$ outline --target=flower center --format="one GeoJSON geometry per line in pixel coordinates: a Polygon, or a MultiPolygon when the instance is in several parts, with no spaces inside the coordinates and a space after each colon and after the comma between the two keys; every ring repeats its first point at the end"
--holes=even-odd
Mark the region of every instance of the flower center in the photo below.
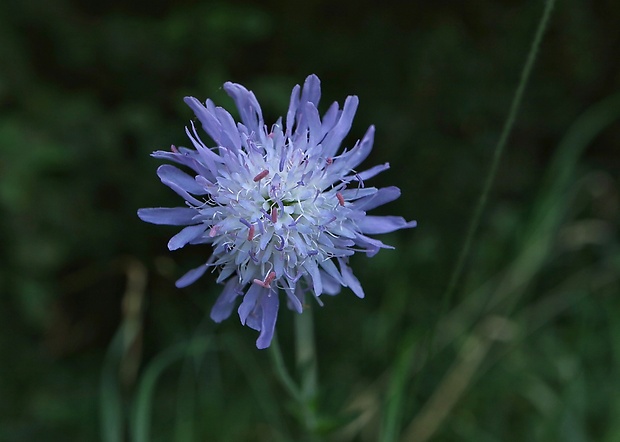
{"type": "Polygon", "coordinates": [[[301,149],[293,150],[287,157],[284,152],[292,147],[289,139],[283,148],[259,149],[257,143],[247,143],[251,148],[237,156],[236,166],[222,171],[208,211],[213,217],[210,233],[214,238],[214,246],[218,264],[224,269],[241,268],[239,273],[242,284],[260,280],[266,285],[285,276],[290,282],[299,278],[291,273],[309,259],[316,264],[334,256],[332,241],[325,235],[336,238],[328,229],[344,219],[345,200],[342,193],[332,188],[330,180],[326,176],[326,169],[332,166],[334,159],[312,161],[301,149]],[[213,212],[214,206],[220,206],[222,210],[213,212]],[[273,155],[276,150],[280,156],[273,155]]]}

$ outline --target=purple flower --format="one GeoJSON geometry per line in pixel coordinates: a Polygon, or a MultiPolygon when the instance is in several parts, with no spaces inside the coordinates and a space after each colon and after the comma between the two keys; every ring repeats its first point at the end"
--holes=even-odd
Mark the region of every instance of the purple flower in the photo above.
{"type": "Polygon", "coordinates": [[[156,151],[151,155],[186,166],[190,174],[172,165],[161,165],[157,172],[161,181],[185,199],[186,207],[139,209],[138,216],[144,221],[156,224],[187,226],[169,240],[168,249],[175,250],[189,244],[211,244],[214,252],[205,263],[182,276],[176,283],[179,288],[192,284],[210,268],[219,270],[218,283],[224,283],[224,287],[211,312],[211,318],[218,323],[230,316],[238,297],[242,298],[238,311],[242,323],[260,332],[256,344],[258,348],[268,348],[273,336],[279,305],[279,293],[283,292],[289,308],[302,314],[305,293],[311,293],[321,305],[320,294],[336,295],[342,286],[348,287],[360,298],[364,297],[363,289],[348,264],[348,257],[361,250],[371,257],[382,248],[393,248],[369,236],[416,226],[416,221],[408,222],[401,217],[367,215],[366,211],[399,198],[400,190],[395,187],[378,188],[365,186],[366,180],[389,168],[387,163],[359,172],[355,169],[371,152],[374,135],[373,125],[353,148],[339,152],[341,143],[349,131],[358,103],[357,96],[348,96],[342,109],[334,102],[321,119],[317,109],[320,96],[320,82],[317,76],[310,75],[301,89],[297,84],[293,89],[285,122],[281,118],[271,126],[265,124],[260,106],[254,94],[241,85],[227,82],[223,88],[234,100],[242,121],[237,124],[229,113],[209,100],[204,104],[191,96],[184,99],[216,145],[209,148],[201,139],[193,123],[185,130],[195,149],[171,147],[171,151],[156,151]]]}

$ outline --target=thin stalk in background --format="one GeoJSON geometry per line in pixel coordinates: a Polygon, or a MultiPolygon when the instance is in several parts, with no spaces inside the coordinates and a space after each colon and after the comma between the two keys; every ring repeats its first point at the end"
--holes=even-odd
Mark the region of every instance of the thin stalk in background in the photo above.
{"type": "MultiPolygon", "coordinates": [[[[520,78],[511,103],[507,117],[494,150],[490,166],[479,198],[469,223],[464,242],[459,254],[455,267],[450,276],[448,284],[442,296],[441,306],[430,332],[427,345],[428,350],[427,355],[429,360],[433,351],[435,336],[439,322],[449,308],[458,283],[461,279],[465,263],[470,254],[474,237],[478,229],[482,215],[487,204],[488,198],[498,170],[499,164],[509,137],[512,131],[536,58],[556,0],[546,0],[543,12],[537,28],[529,51],[521,73],[520,78]]],[[[419,439],[420,435],[410,428],[403,440],[426,440],[426,436],[419,439]]],[[[417,390],[417,385],[422,376],[418,375],[413,387],[414,394],[417,390]]]]}
{"type": "Polygon", "coordinates": [[[124,331],[121,326],[115,335],[107,351],[105,358],[101,375],[100,386],[99,409],[100,414],[101,436],[103,442],[122,442],[125,429],[124,410],[123,400],[121,390],[118,381],[118,368],[119,362],[122,356],[124,331]]]}
{"type": "Polygon", "coordinates": [[[529,52],[521,73],[520,79],[510,106],[509,112],[493,154],[491,164],[479,199],[469,224],[464,243],[446,289],[442,297],[442,307],[440,311],[440,318],[449,306],[457,285],[462,275],[465,262],[468,258],[475,234],[479,226],[482,214],[486,206],[489,194],[495,179],[500,161],[508,139],[512,131],[521,103],[523,95],[531,74],[554,4],[556,0],[547,0],[529,52]]]}
{"type": "Polygon", "coordinates": [[[133,402],[133,412],[130,419],[130,433],[132,442],[150,442],[151,436],[152,406],[154,402],[154,396],[157,382],[163,373],[169,366],[185,357],[200,355],[204,354],[209,348],[211,344],[209,338],[194,338],[188,343],[183,342],[173,346],[161,353],[151,361],[145,369],[138,386],[133,402]]]}

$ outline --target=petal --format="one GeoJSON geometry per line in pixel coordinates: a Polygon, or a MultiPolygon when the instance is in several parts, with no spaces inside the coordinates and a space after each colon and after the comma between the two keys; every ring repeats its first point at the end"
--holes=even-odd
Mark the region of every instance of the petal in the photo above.
{"type": "Polygon", "coordinates": [[[360,234],[358,234],[355,239],[355,243],[360,247],[364,248],[367,256],[370,257],[374,256],[379,250],[383,248],[388,249],[394,249],[394,247],[386,244],[377,239],[373,238],[360,234]]]}
{"type": "Polygon", "coordinates": [[[312,280],[312,287],[314,292],[314,296],[316,297],[320,296],[323,290],[322,286],[322,282],[320,274],[317,263],[314,260],[310,259],[303,264],[303,266],[307,271],[312,280]]]}
{"type": "Polygon", "coordinates": [[[364,298],[365,294],[358,279],[354,275],[351,269],[347,264],[345,260],[339,259],[340,266],[343,279],[346,283],[349,288],[354,292],[354,294],[360,298],[364,298]]]}
{"type": "Polygon", "coordinates": [[[189,106],[200,121],[205,132],[218,144],[222,144],[222,131],[221,124],[212,111],[206,108],[199,100],[194,97],[185,97],[184,102],[189,106]]]}
{"type": "Polygon", "coordinates": [[[275,327],[279,305],[278,293],[274,290],[270,290],[268,293],[263,295],[260,301],[262,312],[260,334],[256,342],[256,345],[258,349],[268,348],[272,340],[275,329],[275,327]]]}
{"type": "Polygon", "coordinates": [[[217,283],[221,283],[229,278],[233,273],[237,271],[237,267],[231,263],[228,263],[230,264],[224,266],[220,271],[220,273],[216,280],[217,283]]]}
{"type": "Polygon", "coordinates": [[[242,324],[245,325],[249,315],[251,314],[256,307],[257,300],[262,291],[268,290],[256,284],[251,284],[248,290],[244,296],[243,295],[243,300],[238,310],[239,317],[242,324]]]}
{"type": "Polygon", "coordinates": [[[304,83],[301,95],[301,104],[309,102],[313,103],[315,107],[318,107],[319,102],[321,93],[320,79],[314,74],[310,74],[306,79],[304,83]]]}
{"type": "Polygon", "coordinates": [[[354,116],[356,112],[359,101],[356,96],[349,96],[346,100],[340,117],[335,125],[326,136],[322,143],[324,147],[324,156],[329,157],[334,156],[351,127],[354,116]]]}
{"type": "Polygon", "coordinates": [[[196,268],[189,271],[176,281],[175,284],[177,288],[182,288],[187,286],[193,283],[197,280],[204,274],[208,267],[207,263],[202,265],[196,268]]]}
{"type": "Polygon", "coordinates": [[[343,283],[343,279],[340,274],[340,273],[337,268],[332,259],[326,259],[321,262],[320,265],[324,271],[336,281],[342,284],[343,283]]]}
{"type": "Polygon", "coordinates": [[[373,125],[371,125],[358,145],[349,152],[346,156],[345,163],[348,170],[354,169],[356,167],[366,159],[372,150],[374,139],[375,129],[373,125]]]}
{"type": "Polygon", "coordinates": [[[194,223],[193,219],[198,213],[195,209],[191,208],[176,207],[174,208],[145,208],[139,209],[137,213],[139,218],[143,221],[155,224],[164,225],[186,225],[194,223]]]}
{"type": "Polygon", "coordinates": [[[339,106],[337,102],[334,102],[329,108],[324,115],[322,119],[322,130],[320,138],[321,139],[333,128],[337,121],[339,114],[339,106]]]}
{"type": "Polygon", "coordinates": [[[216,107],[216,114],[222,127],[223,143],[219,143],[223,146],[233,148],[237,150],[241,149],[241,141],[237,127],[234,120],[228,111],[220,107],[216,107]]]}
{"type": "Polygon", "coordinates": [[[365,197],[369,196],[374,195],[378,192],[378,189],[374,187],[357,187],[359,188],[346,189],[342,190],[341,193],[345,200],[349,201],[352,200],[356,200],[365,197]]]}
{"type": "Polygon", "coordinates": [[[306,103],[304,110],[304,116],[306,123],[307,121],[309,138],[310,147],[313,147],[321,141],[321,123],[319,114],[317,109],[313,103],[306,103]]]}
{"type": "Polygon", "coordinates": [[[229,317],[234,307],[236,298],[241,295],[240,289],[241,287],[236,276],[227,281],[221,294],[220,294],[211,310],[210,317],[216,322],[221,322],[229,317]]]}
{"type": "Polygon", "coordinates": [[[367,234],[379,234],[386,233],[405,228],[409,228],[416,227],[417,223],[416,221],[407,222],[404,218],[395,216],[366,216],[357,222],[361,232],[367,234]]]}
{"type": "Polygon", "coordinates": [[[208,170],[198,161],[199,155],[197,151],[184,148],[178,148],[179,152],[160,151],[156,151],[150,154],[152,157],[175,162],[186,166],[201,174],[208,170]]]}
{"type": "Polygon", "coordinates": [[[158,168],[157,173],[163,183],[171,183],[195,195],[203,195],[208,193],[204,188],[196,182],[195,178],[182,171],[176,167],[171,165],[163,165],[158,168]]]}
{"type": "Polygon", "coordinates": [[[296,284],[294,291],[292,290],[286,290],[285,292],[287,295],[287,304],[288,308],[297,312],[298,313],[302,313],[303,309],[302,301],[303,297],[303,291],[301,288],[300,284],[296,284]]]}
{"type": "Polygon", "coordinates": [[[338,281],[328,274],[322,271],[323,291],[325,294],[333,296],[339,294],[343,285],[342,283],[338,281]]]}
{"type": "Polygon", "coordinates": [[[191,141],[198,154],[200,160],[201,160],[200,164],[203,170],[199,171],[199,174],[203,174],[211,180],[217,175],[218,166],[223,162],[222,158],[211,150],[212,149],[207,148],[198,135],[193,120],[191,123],[191,130],[186,126],[185,130],[188,137],[191,141]],[[206,175],[204,171],[208,173],[206,175]]]}
{"type": "Polygon", "coordinates": [[[398,187],[390,186],[392,187],[387,187],[378,189],[378,192],[373,195],[360,199],[352,203],[355,209],[360,210],[367,211],[387,203],[395,200],[400,197],[401,193],[398,187]]]}
{"type": "MultiPolygon", "coordinates": [[[[177,182],[178,178],[173,170],[176,167],[169,165],[163,165],[158,168],[157,173],[163,183],[175,191],[178,195],[182,196],[185,200],[197,206],[201,206],[204,204],[198,200],[188,193],[188,191],[177,182]]],[[[198,187],[198,185],[194,180],[194,186],[198,187]]]]}
{"type": "Polygon", "coordinates": [[[389,163],[385,163],[382,165],[378,165],[357,174],[354,177],[355,180],[359,180],[363,181],[373,177],[382,172],[389,169],[390,167],[389,163]]]}
{"type": "Polygon", "coordinates": [[[205,224],[202,223],[197,225],[189,226],[183,229],[169,240],[168,245],[169,250],[172,251],[181,248],[191,241],[195,239],[204,233],[206,228],[205,224]]]}
{"type": "Polygon", "coordinates": [[[233,99],[238,109],[242,121],[249,130],[259,133],[263,124],[263,118],[260,106],[254,94],[243,86],[242,85],[230,82],[226,82],[224,85],[224,89],[233,99]]]}
{"type": "Polygon", "coordinates": [[[204,130],[218,145],[234,149],[240,149],[241,143],[238,130],[233,118],[227,111],[220,107],[216,107],[211,100],[206,100],[206,107],[198,100],[193,97],[185,97],[184,101],[194,112],[202,124],[204,130]]]}
{"type": "Polygon", "coordinates": [[[289,107],[287,114],[286,121],[286,136],[288,139],[291,135],[295,121],[298,107],[300,100],[300,86],[296,85],[293,89],[291,95],[289,107]]]}

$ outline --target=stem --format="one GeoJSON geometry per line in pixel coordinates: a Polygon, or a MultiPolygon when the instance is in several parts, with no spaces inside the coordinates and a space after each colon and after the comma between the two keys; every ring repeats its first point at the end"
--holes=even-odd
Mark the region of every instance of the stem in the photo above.
{"type": "Polygon", "coordinates": [[[294,400],[301,403],[302,401],[302,395],[298,387],[293,379],[290,375],[287,369],[283,359],[278,340],[275,333],[270,346],[269,349],[272,361],[274,365],[278,379],[294,400]]]}
{"type": "Polygon", "coordinates": [[[296,366],[301,382],[301,392],[300,403],[304,424],[309,436],[315,435],[317,424],[317,420],[315,412],[315,402],[317,391],[317,362],[314,335],[314,331],[312,314],[312,310],[308,308],[301,314],[295,316],[296,366]]]}
{"type": "Polygon", "coordinates": [[[312,441],[316,440],[317,420],[315,410],[315,402],[317,390],[317,367],[313,323],[311,310],[307,309],[301,314],[294,315],[295,329],[296,367],[300,381],[299,387],[286,367],[277,338],[275,334],[269,349],[272,361],[278,379],[283,386],[299,406],[299,417],[303,426],[307,440],[312,441]]]}

